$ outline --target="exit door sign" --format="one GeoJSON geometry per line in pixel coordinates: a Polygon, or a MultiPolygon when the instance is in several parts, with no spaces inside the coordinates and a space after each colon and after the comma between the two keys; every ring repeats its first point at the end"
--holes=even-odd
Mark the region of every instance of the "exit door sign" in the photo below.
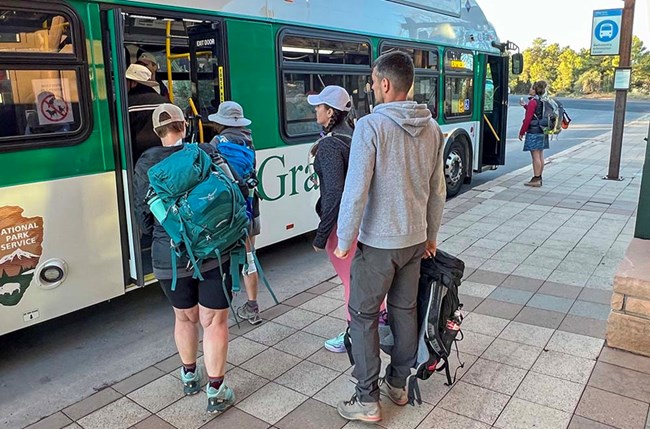
{"type": "Polygon", "coordinates": [[[623,9],[609,9],[607,10],[595,10],[593,13],[593,21],[591,39],[591,56],[614,55],[618,55],[619,53],[622,14],[623,9]]]}

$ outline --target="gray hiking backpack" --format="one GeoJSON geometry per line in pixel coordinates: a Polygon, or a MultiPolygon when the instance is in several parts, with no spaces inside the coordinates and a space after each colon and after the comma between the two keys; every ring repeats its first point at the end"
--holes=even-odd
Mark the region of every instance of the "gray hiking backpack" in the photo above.
{"type": "Polygon", "coordinates": [[[549,97],[544,97],[542,98],[536,98],[537,102],[541,104],[541,109],[539,105],[535,112],[535,117],[544,134],[553,135],[559,134],[562,130],[567,128],[571,120],[562,103],[557,99],[549,97]]]}

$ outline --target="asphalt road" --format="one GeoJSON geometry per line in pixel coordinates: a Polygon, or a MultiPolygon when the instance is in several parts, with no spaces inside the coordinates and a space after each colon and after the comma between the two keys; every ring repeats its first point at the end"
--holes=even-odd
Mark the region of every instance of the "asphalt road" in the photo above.
{"type": "MultiPolygon", "coordinates": [[[[572,120],[569,129],[563,131],[555,138],[551,142],[549,150],[545,151],[546,156],[552,155],[584,142],[604,135],[612,130],[614,106],[614,99],[603,100],[599,99],[587,99],[559,98],[572,120]]],[[[519,104],[520,95],[510,95],[509,100],[508,123],[506,145],[506,165],[502,166],[495,170],[474,174],[471,185],[465,185],[461,192],[465,192],[470,189],[507,173],[529,165],[531,161],[530,154],[522,150],[523,143],[518,140],[518,134],[523,118],[524,110],[519,104]]],[[[636,120],[650,112],[650,100],[640,101],[627,101],[625,123],[636,120]]],[[[603,171],[604,176],[608,171],[603,171]]],[[[611,140],[611,136],[605,137],[611,140]]]]}
{"type": "MultiPolygon", "coordinates": [[[[172,336],[173,314],[159,288],[155,286],[149,286],[121,297],[27,329],[0,337],[0,428],[16,428],[21,427],[85,397],[107,385],[125,378],[174,353],[175,349],[172,336]]],[[[266,272],[280,300],[325,280],[334,274],[325,254],[312,252],[309,237],[301,237],[259,251],[266,272]]],[[[549,155],[612,131],[613,100],[590,100],[562,99],[573,121],[569,129],[562,132],[558,141],[553,141],[549,155]]],[[[465,186],[465,190],[527,165],[530,161],[529,154],[522,151],[517,135],[524,111],[518,104],[519,96],[511,96],[508,124],[506,166],[476,175],[471,185],[465,186]]],[[[650,101],[641,102],[629,101],[626,121],[632,121],[650,112],[650,101]]],[[[268,294],[262,292],[261,301],[263,308],[270,304],[268,294]]]]}

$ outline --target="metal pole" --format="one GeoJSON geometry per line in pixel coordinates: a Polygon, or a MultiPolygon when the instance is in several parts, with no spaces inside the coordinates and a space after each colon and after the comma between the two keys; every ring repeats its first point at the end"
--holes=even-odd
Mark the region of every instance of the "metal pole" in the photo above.
{"type": "MultiPolygon", "coordinates": [[[[608,175],[605,178],[609,180],[621,180],[619,173],[621,156],[623,132],[627,97],[627,90],[616,90],[611,144],[608,175]]],[[[619,67],[629,67],[631,54],[633,21],[634,17],[635,0],[624,0],[624,6],[621,21],[621,29],[619,55],[619,67]]]]}

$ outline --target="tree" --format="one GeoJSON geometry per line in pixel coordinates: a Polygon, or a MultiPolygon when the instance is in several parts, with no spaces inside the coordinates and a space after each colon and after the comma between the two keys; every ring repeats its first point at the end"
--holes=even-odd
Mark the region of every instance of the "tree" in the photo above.
{"type": "Polygon", "coordinates": [[[576,72],[580,65],[577,53],[568,47],[564,47],[558,58],[559,59],[557,67],[557,75],[553,87],[556,93],[570,93],[574,91],[574,84],[576,80],[576,72]]]}
{"type": "Polygon", "coordinates": [[[631,65],[632,69],[631,82],[631,87],[632,91],[639,92],[647,94],[650,93],[650,53],[646,48],[640,38],[633,36],[631,54],[631,65]]]}

